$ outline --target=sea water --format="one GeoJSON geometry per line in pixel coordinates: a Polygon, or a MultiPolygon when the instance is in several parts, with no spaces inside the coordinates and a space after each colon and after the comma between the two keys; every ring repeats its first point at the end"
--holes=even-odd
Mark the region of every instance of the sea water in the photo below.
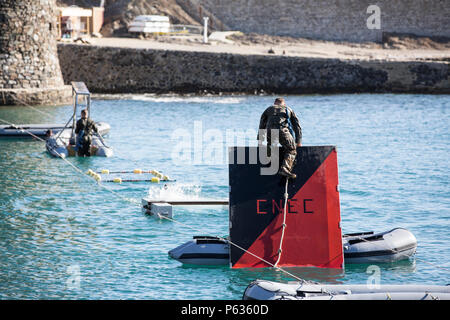
{"type": "MultiPolygon", "coordinates": [[[[108,169],[112,171],[157,169],[177,181],[168,184],[143,182],[117,184],[102,182],[103,188],[87,177],[80,174],[64,161],[48,156],[43,143],[32,139],[0,138],[0,299],[240,299],[246,286],[254,279],[281,281],[296,280],[275,269],[231,269],[227,266],[211,267],[184,266],[168,257],[167,251],[199,235],[228,235],[228,207],[174,207],[174,217],[179,223],[155,219],[142,213],[138,203],[145,196],[168,198],[226,198],[228,194],[228,168],[226,160],[227,132],[248,132],[240,144],[256,145],[255,135],[261,113],[274,101],[274,96],[167,96],[142,95],[110,100],[100,99],[93,100],[91,116],[95,120],[110,123],[111,130],[106,140],[116,153],[110,158],[69,158],[70,162],[82,171],[108,169]]],[[[344,271],[318,268],[288,268],[289,272],[304,279],[328,283],[398,284],[411,283],[444,285],[450,282],[450,184],[449,156],[450,144],[450,95],[429,95],[359,94],[355,95],[325,95],[289,96],[285,99],[299,117],[303,131],[303,145],[336,145],[338,154],[342,228],[344,233],[367,231],[381,232],[397,227],[408,228],[419,240],[415,258],[395,263],[372,265],[346,265],[344,271]]],[[[71,106],[52,107],[41,106],[39,112],[27,107],[0,107],[0,118],[15,123],[65,123],[71,114],[71,106]]],[[[121,174],[116,176],[135,179],[150,177],[146,175],[121,174]]]]}

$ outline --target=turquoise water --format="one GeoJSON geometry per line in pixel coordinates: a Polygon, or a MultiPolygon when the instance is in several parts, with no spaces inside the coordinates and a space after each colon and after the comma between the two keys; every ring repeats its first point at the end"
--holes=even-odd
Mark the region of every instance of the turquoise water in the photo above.
{"type": "MultiPolygon", "coordinates": [[[[147,194],[154,196],[224,198],[228,191],[228,169],[225,162],[207,163],[190,159],[174,161],[174,150],[183,145],[173,132],[186,132],[192,134],[190,143],[194,146],[194,126],[203,134],[214,132],[224,139],[209,144],[206,136],[204,151],[211,145],[226,146],[226,129],[240,130],[257,128],[260,114],[274,99],[270,96],[175,97],[136,96],[125,99],[93,101],[92,117],[96,120],[108,122],[112,129],[106,141],[114,148],[115,156],[111,158],[73,158],[68,160],[83,171],[106,169],[113,170],[158,169],[178,180],[166,186],[144,183],[103,184],[122,197],[118,197],[76,172],[62,160],[49,157],[42,142],[20,139],[0,139],[0,299],[240,299],[248,283],[256,278],[283,281],[293,280],[280,272],[270,269],[248,269],[232,270],[227,267],[188,267],[168,258],[167,252],[195,235],[225,235],[229,232],[227,207],[186,208],[176,206],[174,213],[177,220],[199,230],[195,232],[180,224],[158,220],[141,213],[139,206],[122,198],[138,201],[147,194]]],[[[338,153],[342,226],[344,232],[383,231],[402,226],[413,232],[418,240],[417,256],[407,261],[379,265],[381,284],[404,283],[446,284],[450,282],[449,272],[450,240],[450,176],[448,151],[450,146],[450,96],[446,95],[363,95],[289,96],[287,101],[299,116],[303,129],[304,145],[338,145],[338,153]]],[[[367,269],[369,265],[347,265],[344,271],[310,268],[288,268],[291,273],[306,279],[330,283],[366,283],[372,274],[367,269]]],[[[49,113],[48,117],[26,107],[0,107],[0,118],[17,123],[65,123],[70,113],[70,106],[40,108],[49,113]]],[[[243,143],[255,144],[254,140],[243,143]]]]}

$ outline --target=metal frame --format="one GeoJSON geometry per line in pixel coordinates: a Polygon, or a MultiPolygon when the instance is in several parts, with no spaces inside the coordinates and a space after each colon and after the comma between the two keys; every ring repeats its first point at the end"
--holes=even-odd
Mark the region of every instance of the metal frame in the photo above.
{"type": "Polygon", "coordinates": [[[71,82],[72,87],[73,107],[73,114],[67,122],[62,130],[58,134],[56,137],[56,141],[60,137],[61,133],[66,129],[72,120],[72,129],[71,133],[70,142],[75,136],[75,131],[76,127],[77,115],[76,116],[78,106],[82,106],[78,101],[78,96],[87,96],[87,100],[86,107],[88,110],[89,115],[90,113],[91,97],[89,91],[84,83],[85,82],[71,82]]]}
{"type": "Polygon", "coordinates": [[[85,82],[71,82],[72,87],[73,105],[73,113],[71,119],[68,121],[72,120],[72,128],[71,139],[76,136],[75,135],[75,130],[77,118],[77,112],[78,106],[84,106],[83,104],[79,103],[79,102],[78,98],[81,96],[85,96],[87,101],[86,102],[86,107],[88,111],[89,115],[90,113],[91,99],[91,95],[88,89],[84,83],[85,82]]]}

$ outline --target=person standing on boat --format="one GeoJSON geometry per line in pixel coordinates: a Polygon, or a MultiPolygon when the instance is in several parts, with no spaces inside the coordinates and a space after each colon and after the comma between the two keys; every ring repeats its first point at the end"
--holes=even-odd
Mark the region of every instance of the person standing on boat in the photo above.
{"type": "Polygon", "coordinates": [[[279,142],[282,148],[283,159],[278,174],[294,179],[297,177],[292,171],[297,153],[296,148],[301,146],[302,134],[302,130],[298,119],[293,110],[286,105],[284,98],[277,98],[272,106],[268,107],[261,116],[258,135],[257,140],[258,138],[260,144],[263,142],[264,138],[261,131],[266,129],[268,152],[270,152],[270,147],[277,144],[279,142]],[[278,130],[278,137],[274,137],[272,142],[271,130],[278,130]]]}
{"type": "Polygon", "coordinates": [[[77,121],[76,125],[75,134],[77,134],[77,147],[78,156],[91,156],[90,148],[91,150],[92,136],[93,132],[98,133],[98,129],[93,120],[89,116],[87,108],[81,111],[81,118],[77,121]]]}

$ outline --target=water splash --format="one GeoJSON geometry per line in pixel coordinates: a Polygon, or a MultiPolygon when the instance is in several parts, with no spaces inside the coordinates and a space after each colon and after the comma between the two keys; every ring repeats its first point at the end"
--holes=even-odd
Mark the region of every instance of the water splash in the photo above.
{"type": "Polygon", "coordinates": [[[246,98],[234,97],[212,96],[190,96],[165,96],[137,95],[133,95],[129,98],[132,100],[147,101],[162,103],[196,103],[203,104],[207,103],[220,104],[238,104],[242,102],[246,98]]]}
{"type": "Polygon", "coordinates": [[[172,184],[168,183],[163,185],[159,188],[155,188],[153,187],[149,188],[148,192],[148,196],[152,199],[171,200],[195,200],[200,198],[201,190],[201,186],[193,184],[185,183],[178,183],[172,184]]]}

